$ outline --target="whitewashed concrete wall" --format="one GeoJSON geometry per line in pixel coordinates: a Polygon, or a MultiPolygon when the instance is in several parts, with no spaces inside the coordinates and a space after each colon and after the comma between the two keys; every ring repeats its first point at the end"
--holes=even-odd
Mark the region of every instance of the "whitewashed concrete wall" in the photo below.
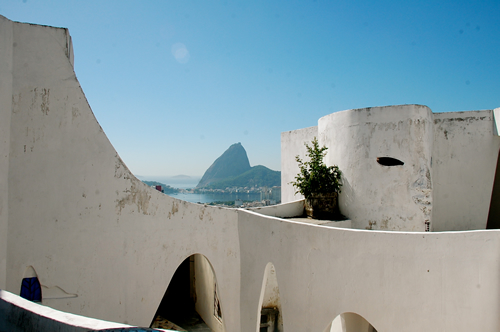
{"type": "MultiPolygon", "coordinates": [[[[10,110],[7,103],[2,103],[2,119],[7,119],[11,113],[9,170],[5,174],[5,159],[0,164],[2,168],[1,179],[8,179],[8,235],[1,238],[8,238],[6,256],[4,240],[1,244],[6,262],[6,280],[1,287],[18,294],[26,266],[34,266],[42,285],[49,287],[59,287],[67,293],[77,294],[76,298],[44,300],[44,304],[62,310],[97,318],[143,326],[149,325],[173,274],[184,259],[195,253],[203,253],[210,261],[221,285],[220,296],[228,330],[237,331],[239,323],[239,251],[236,212],[218,208],[206,207],[173,199],[147,186],[133,176],[122,162],[95,119],[75,75],[68,50],[70,46],[66,30],[56,28],[11,22],[4,19],[2,25],[12,28],[14,49],[11,57],[5,56],[0,63],[9,62],[13,72],[10,110]]],[[[1,194],[4,200],[6,189],[2,187],[1,194]]]]}
{"type": "Polygon", "coordinates": [[[8,217],[9,213],[8,206],[8,182],[10,135],[10,125],[12,102],[12,63],[13,39],[12,22],[0,15],[0,112],[0,288],[4,288],[6,285],[8,229],[8,217]]]}
{"type": "Polygon", "coordinates": [[[368,321],[367,321],[362,317],[354,313],[344,313],[335,318],[334,322],[338,320],[341,328],[335,328],[332,323],[332,328],[329,332],[345,332],[349,331],[364,332],[377,332],[373,328],[368,321]]]}
{"type": "Polygon", "coordinates": [[[393,232],[341,229],[289,222],[274,217],[266,217],[246,211],[239,211],[239,230],[241,250],[241,314],[241,331],[255,331],[255,320],[258,316],[263,274],[269,261],[275,266],[285,331],[325,331],[338,314],[349,312],[356,313],[368,321],[378,332],[416,331],[500,331],[499,306],[498,302],[500,270],[500,231],[441,232],[422,233],[418,232],[393,232]]]}
{"type": "Polygon", "coordinates": [[[441,113],[434,113],[433,174],[435,178],[434,187],[433,231],[452,230],[485,229],[487,221],[500,144],[500,138],[494,131],[493,111],[486,111],[476,111],[441,113]]]}
{"type": "Polygon", "coordinates": [[[77,332],[85,332],[104,329],[120,329],[131,328],[134,326],[99,320],[59,311],[24,299],[9,292],[0,289],[0,313],[3,313],[0,317],[0,331],[16,332],[37,331],[77,332]]]}
{"type": "Polygon", "coordinates": [[[217,287],[217,294],[220,294],[220,286],[216,286],[216,277],[209,261],[202,255],[198,254],[194,255],[195,273],[196,305],[195,303],[196,310],[205,322],[211,329],[214,332],[226,332],[223,321],[220,321],[214,314],[215,307],[214,304],[215,287],[217,287]]]}
{"type": "Polygon", "coordinates": [[[320,119],[318,128],[320,145],[326,145],[329,149],[324,161],[329,165],[337,164],[343,173],[343,186],[339,201],[340,211],[352,221],[353,228],[392,230],[425,231],[425,222],[431,220],[432,200],[431,160],[433,135],[432,126],[432,113],[427,107],[416,105],[402,105],[400,106],[377,107],[344,111],[331,114],[320,119]],[[404,162],[404,166],[383,166],[376,162],[378,157],[392,157],[404,162]]]}
{"type": "Polygon", "coordinates": [[[300,194],[295,194],[296,189],[289,183],[295,180],[295,177],[299,171],[298,165],[295,159],[298,154],[303,160],[307,151],[304,144],[312,141],[314,137],[318,136],[318,127],[315,126],[288,132],[283,132],[281,135],[281,176],[282,203],[286,203],[305,198],[300,194]]]}
{"type": "Polygon", "coordinates": [[[300,216],[304,213],[304,198],[299,200],[293,201],[276,205],[265,206],[261,207],[250,208],[246,209],[257,213],[269,216],[273,216],[283,218],[288,218],[300,216]]]}
{"type": "MultiPolygon", "coordinates": [[[[428,107],[417,105],[402,105],[351,110],[334,113],[319,119],[317,132],[320,144],[329,147],[325,160],[328,165],[338,164],[343,173],[343,186],[339,200],[341,212],[352,220],[352,228],[413,231],[424,231],[428,222],[430,231],[486,229],[500,144],[500,139],[495,131],[493,110],[457,112],[433,114],[428,107]],[[383,166],[377,163],[377,157],[392,157],[405,162],[402,166],[383,166]]],[[[310,128],[282,133],[282,154],[288,158],[304,152],[302,145],[310,128]]],[[[294,177],[299,169],[292,163],[294,167],[282,167],[282,183],[283,193],[287,198],[294,192],[283,184],[294,177]]]]}

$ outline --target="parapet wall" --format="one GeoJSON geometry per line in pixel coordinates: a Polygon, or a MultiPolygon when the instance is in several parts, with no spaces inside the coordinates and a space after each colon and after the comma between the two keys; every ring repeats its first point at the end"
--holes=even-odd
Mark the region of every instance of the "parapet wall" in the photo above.
{"type": "Polygon", "coordinates": [[[219,296],[226,305],[224,309],[226,328],[234,332],[239,323],[239,252],[236,211],[207,207],[177,200],[150,188],[132,175],[107,138],[91,110],[74,72],[67,30],[10,21],[0,16],[1,36],[0,45],[10,45],[10,53],[0,46],[0,84],[6,88],[0,90],[1,104],[0,125],[1,149],[9,153],[0,155],[0,182],[8,185],[0,187],[0,203],[7,207],[0,210],[0,259],[5,268],[0,267],[0,288],[18,294],[27,269],[31,267],[35,270],[43,289],[59,289],[61,293],[75,296],[43,297],[43,304],[58,309],[91,317],[141,326],[149,326],[171,279],[180,263],[194,253],[203,253],[210,261],[222,287],[219,296]]]}
{"type": "Polygon", "coordinates": [[[0,15],[0,111],[0,288],[5,286],[7,275],[7,260],[8,238],[8,217],[9,213],[8,194],[9,162],[10,140],[10,130],[12,102],[12,83],[13,78],[12,74],[13,56],[13,26],[12,22],[0,15]]]}
{"type": "MultiPolygon", "coordinates": [[[[317,134],[320,144],[329,147],[325,160],[328,165],[338,165],[343,173],[343,186],[339,201],[341,212],[352,220],[353,227],[359,229],[370,229],[412,231],[430,231],[486,229],[500,144],[500,139],[494,131],[494,118],[492,110],[433,114],[429,108],[419,105],[401,105],[342,111],[325,116],[318,120],[317,134]]],[[[313,135],[303,135],[307,128],[282,134],[282,154],[289,163],[292,155],[303,155],[305,151],[299,146],[313,135]]],[[[282,196],[288,201],[298,198],[291,185],[283,184],[294,177],[299,168],[287,167],[282,169],[282,196]]]]}
{"type": "MultiPolygon", "coordinates": [[[[433,177],[435,177],[434,192],[433,231],[486,229],[492,194],[493,186],[498,160],[500,138],[494,129],[495,116],[491,110],[479,111],[439,113],[434,114],[433,177]]],[[[500,205],[500,202],[494,202],[492,204],[500,205]]]]}
{"type": "Polygon", "coordinates": [[[388,107],[377,107],[339,112],[331,114],[319,119],[319,143],[329,148],[325,161],[328,165],[337,164],[343,173],[343,185],[339,203],[341,211],[352,220],[354,229],[371,229],[415,231],[425,231],[425,222],[431,221],[432,205],[432,188],[431,161],[433,137],[432,126],[432,113],[427,107],[415,105],[403,105],[388,107]],[[390,166],[379,162],[379,158],[391,158],[405,164],[390,166]]]}
{"type": "Polygon", "coordinates": [[[4,290],[0,290],[0,313],[2,313],[0,320],[0,331],[16,332],[39,331],[78,332],[85,332],[104,329],[121,329],[133,327],[128,325],[99,320],[63,312],[28,301],[4,290]]]}

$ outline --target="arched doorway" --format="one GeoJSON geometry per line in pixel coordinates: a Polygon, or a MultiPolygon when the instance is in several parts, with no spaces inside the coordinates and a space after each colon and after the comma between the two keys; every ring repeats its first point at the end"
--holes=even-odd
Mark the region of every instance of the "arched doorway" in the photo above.
{"type": "Polygon", "coordinates": [[[175,330],[225,332],[222,309],[219,297],[219,288],[217,284],[216,277],[212,266],[206,257],[200,254],[194,254],[187,258],[180,264],[170,282],[155,315],[151,327],[164,328],[175,330]]]}
{"type": "Polygon", "coordinates": [[[339,315],[335,318],[325,332],[377,332],[377,330],[365,319],[361,316],[355,313],[350,312],[346,312],[339,315]]]}
{"type": "Polygon", "coordinates": [[[261,292],[259,303],[260,315],[258,330],[260,332],[283,332],[283,321],[280,298],[278,282],[275,268],[272,263],[268,263],[265,269],[261,292]]]}

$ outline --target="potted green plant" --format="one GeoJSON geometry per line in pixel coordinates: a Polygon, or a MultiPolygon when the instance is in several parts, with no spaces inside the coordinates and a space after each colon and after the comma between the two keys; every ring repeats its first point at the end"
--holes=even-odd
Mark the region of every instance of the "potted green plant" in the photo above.
{"type": "Polygon", "coordinates": [[[307,216],[314,219],[330,219],[335,220],[341,217],[338,205],[338,195],[341,191],[342,184],[341,179],[342,174],[337,165],[332,166],[328,166],[324,163],[323,159],[328,148],[326,146],[320,147],[316,136],[312,141],[310,147],[306,142],[305,144],[307,151],[306,155],[310,161],[303,161],[297,154],[296,158],[300,171],[291,184],[297,189],[295,193],[301,193],[305,198],[305,208],[307,216]]]}

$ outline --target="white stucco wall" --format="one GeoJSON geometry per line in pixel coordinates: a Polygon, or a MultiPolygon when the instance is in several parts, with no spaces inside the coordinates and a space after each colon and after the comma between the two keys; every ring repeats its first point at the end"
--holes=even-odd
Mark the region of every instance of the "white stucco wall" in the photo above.
{"type": "Polygon", "coordinates": [[[492,110],[480,111],[438,113],[434,114],[433,173],[436,179],[434,187],[434,203],[433,218],[435,231],[452,230],[485,229],[487,221],[500,144],[500,139],[494,131],[494,122],[492,110]]]}
{"type": "Polygon", "coordinates": [[[269,261],[274,265],[278,282],[285,331],[324,331],[340,313],[351,312],[360,315],[379,331],[499,331],[500,319],[498,315],[499,270],[500,256],[499,246],[500,236],[499,231],[442,232],[444,233],[392,232],[342,229],[295,223],[276,218],[262,216],[245,211],[239,211],[239,224],[242,284],[241,297],[241,331],[254,331],[255,312],[258,308],[262,277],[269,261]]]}
{"type": "Polygon", "coordinates": [[[12,22],[0,15],[0,112],[0,288],[6,288],[6,283],[8,236],[8,181],[10,137],[10,124],[12,101],[12,61],[13,43],[12,22]]]}
{"type": "Polygon", "coordinates": [[[150,188],[134,177],[122,162],[95,119],[76,78],[68,53],[67,30],[12,22],[15,47],[12,57],[2,60],[11,62],[13,70],[11,109],[2,108],[2,117],[11,114],[9,173],[2,172],[1,179],[8,179],[8,211],[9,215],[7,255],[6,282],[5,289],[18,294],[25,269],[31,265],[37,271],[41,284],[50,287],[56,286],[68,293],[77,294],[76,298],[44,300],[44,304],[59,309],[92,317],[143,326],[149,325],[173,274],[184,259],[195,253],[203,253],[210,261],[223,287],[219,295],[227,305],[223,308],[228,329],[234,331],[239,323],[239,262],[236,212],[179,201],[150,188]]]}
{"type": "Polygon", "coordinates": [[[339,197],[340,211],[351,220],[353,228],[392,230],[425,231],[425,221],[431,220],[432,200],[431,160],[433,135],[432,126],[432,113],[427,107],[418,105],[403,105],[399,106],[377,107],[336,112],[319,119],[319,144],[329,147],[325,159],[326,165],[338,165],[343,174],[343,183],[342,192],[339,197]],[[376,162],[378,157],[392,157],[404,162],[404,166],[383,166],[376,162]]]}
{"type": "Polygon", "coordinates": [[[257,213],[269,216],[274,216],[282,218],[287,218],[301,216],[304,212],[304,199],[299,199],[301,200],[297,200],[285,203],[274,205],[260,207],[250,208],[246,209],[252,211],[257,213]]]}
{"type": "Polygon", "coordinates": [[[303,160],[307,151],[304,144],[312,141],[314,137],[318,136],[318,127],[315,126],[302,129],[281,133],[281,196],[282,203],[286,203],[305,198],[300,194],[295,194],[296,189],[289,183],[295,180],[295,176],[299,173],[299,168],[295,158],[298,154],[303,160]]]}
{"type": "MultiPolygon", "coordinates": [[[[401,105],[341,111],[319,118],[317,130],[320,145],[328,146],[325,162],[329,165],[338,165],[343,173],[343,186],[339,201],[341,212],[352,220],[352,228],[412,231],[424,231],[428,222],[430,231],[485,229],[489,212],[500,144],[500,139],[495,130],[495,121],[492,110],[432,114],[429,108],[419,105],[401,105]],[[400,166],[383,166],[376,162],[378,157],[393,157],[405,163],[400,166]]],[[[282,154],[291,160],[293,155],[304,154],[303,142],[312,129],[306,128],[282,134],[282,154]]],[[[283,195],[292,197],[292,188],[284,185],[299,171],[295,162],[290,166],[282,168],[283,195]]]]}
{"type": "Polygon", "coordinates": [[[132,328],[133,326],[100,320],[90,318],[59,311],[53,309],[24,299],[9,292],[0,289],[0,312],[4,315],[0,321],[0,331],[16,332],[37,331],[77,332],[85,332],[104,329],[117,329],[132,328]],[[8,319],[3,318],[8,317],[8,319]]]}
{"type": "MultiPolygon", "coordinates": [[[[196,310],[208,326],[210,327],[213,332],[224,332],[226,331],[223,323],[224,317],[222,317],[222,321],[215,317],[214,297],[216,284],[216,277],[211,266],[209,261],[202,255],[197,254],[194,258],[195,270],[196,306],[196,310]]],[[[220,294],[220,287],[217,285],[217,294],[220,294]]],[[[221,310],[223,311],[222,305],[221,310]]]]}

